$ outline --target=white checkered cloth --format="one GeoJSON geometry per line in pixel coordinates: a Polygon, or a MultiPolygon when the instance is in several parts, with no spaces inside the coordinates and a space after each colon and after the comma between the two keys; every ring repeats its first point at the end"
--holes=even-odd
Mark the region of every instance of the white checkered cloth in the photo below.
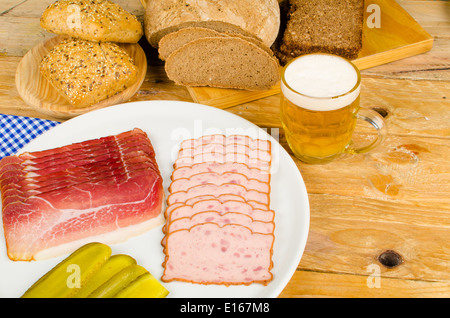
{"type": "Polygon", "coordinates": [[[24,146],[32,140],[44,132],[57,125],[59,122],[35,118],[0,114],[0,159],[6,156],[12,155],[19,151],[24,146]]]}

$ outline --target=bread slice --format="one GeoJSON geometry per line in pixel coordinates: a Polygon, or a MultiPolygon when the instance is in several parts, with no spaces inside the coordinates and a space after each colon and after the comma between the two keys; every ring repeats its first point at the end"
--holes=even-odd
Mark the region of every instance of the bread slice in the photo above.
{"type": "Polygon", "coordinates": [[[165,69],[169,78],[179,85],[192,86],[206,86],[224,88],[231,88],[253,90],[260,90],[269,89],[279,81],[279,65],[277,60],[265,50],[251,42],[241,38],[231,37],[205,37],[191,41],[181,47],[170,54],[165,63],[165,69]]]}
{"type": "Polygon", "coordinates": [[[159,42],[158,52],[160,60],[166,60],[169,55],[174,51],[179,48],[191,41],[194,40],[206,37],[224,37],[228,36],[224,33],[221,33],[208,28],[194,27],[187,27],[174,32],[172,32],[164,36],[159,42]]]}
{"type": "Polygon", "coordinates": [[[47,8],[43,13],[40,20],[41,27],[52,33],[72,36],[86,40],[97,41],[127,43],[137,43],[143,34],[143,29],[141,24],[135,16],[127,12],[119,5],[108,0],[58,0],[47,8]]]}
{"type": "Polygon", "coordinates": [[[154,47],[158,47],[159,40],[167,34],[186,27],[197,27],[210,28],[218,32],[231,33],[239,33],[248,36],[252,35],[263,41],[269,48],[279,33],[280,21],[280,12],[279,5],[277,0],[230,0],[214,1],[198,0],[194,1],[186,0],[163,0],[161,1],[147,1],[146,9],[144,18],[145,34],[149,43],[154,47]]]}
{"type": "Polygon", "coordinates": [[[362,47],[362,32],[363,24],[364,4],[364,0],[338,0],[334,1],[324,0],[290,0],[290,7],[288,15],[288,20],[277,55],[283,64],[293,58],[303,54],[318,52],[330,53],[339,55],[351,60],[357,57],[362,47]]]}
{"type": "Polygon", "coordinates": [[[67,99],[72,106],[77,107],[85,107],[95,104],[120,92],[133,84],[137,79],[138,70],[134,62],[129,56],[126,51],[114,43],[106,42],[95,42],[72,38],[64,40],[52,49],[42,60],[40,64],[40,69],[41,73],[59,93],[67,99]]]}
{"type": "Polygon", "coordinates": [[[197,27],[188,27],[179,30],[175,32],[172,32],[164,36],[159,42],[158,53],[159,51],[159,58],[162,60],[166,60],[167,58],[172,52],[193,40],[202,38],[207,37],[228,37],[232,36],[241,38],[251,42],[267,51],[269,54],[274,55],[270,48],[265,45],[262,41],[253,36],[247,36],[237,33],[227,33],[214,31],[213,29],[197,27]]]}

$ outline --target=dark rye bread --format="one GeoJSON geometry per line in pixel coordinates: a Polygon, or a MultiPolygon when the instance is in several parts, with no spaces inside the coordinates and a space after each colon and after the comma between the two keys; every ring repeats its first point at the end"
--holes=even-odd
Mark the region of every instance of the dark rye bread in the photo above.
{"type": "Polygon", "coordinates": [[[303,54],[319,52],[330,53],[344,57],[351,60],[356,58],[362,47],[362,35],[364,8],[364,0],[289,0],[290,6],[287,18],[287,24],[276,54],[282,64],[286,63],[291,59],[303,54]]]}
{"type": "Polygon", "coordinates": [[[273,55],[273,53],[270,48],[265,45],[262,41],[253,36],[247,36],[240,34],[231,33],[223,32],[218,32],[212,29],[207,28],[195,27],[188,27],[179,30],[175,32],[172,32],[164,36],[159,42],[158,53],[159,51],[159,58],[162,60],[166,60],[169,55],[174,51],[179,48],[191,41],[194,40],[206,37],[228,37],[232,36],[241,38],[251,42],[265,50],[270,54],[273,55]]]}
{"type": "Polygon", "coordinates": [[[253,90],[260,90],[269,89],[279,81],[279,64],[275,57],[263,49],[251,42],[241,38],[240,37],[206,37],[191,41],[170,54],[165,63],[165,69],[169,78],[179,85],[192,86],[206,86],[224,88],[231,88],[253,90]]]}

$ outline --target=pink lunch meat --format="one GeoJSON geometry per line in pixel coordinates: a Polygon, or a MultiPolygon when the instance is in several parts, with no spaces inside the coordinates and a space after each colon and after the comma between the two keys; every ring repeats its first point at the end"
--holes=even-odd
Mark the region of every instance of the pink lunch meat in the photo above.
{"type": "Polygon", "coordinates": [[[220,143],[224,145],[245,145],[252,149],[256,148],[261,150],[270,151],[271,149],[271,143],[269,140],[265,140],[257,138],[255,139],[248,136],[242,135],[233,135],[227,136],[219,134],[214,134],[212,135],[206,135],[196,139],[188,139],[183,141],[180,145],[180,149],[187,148],[194,148],[200,145],[215,144],[220,143]]]}
{"type": "Polygon", "coordinates": [[[189,177],[185,179],[177,179],[172,182],[169,188],[169,192],[176,192],[186,190],[196,185],[205,184],[209,183],[219,185],[228,183],[233,184],[238,184],[243,186],[247,189],[251,190],[255,190],[261,192],[270,192],[270,186],[268,182],[262,182],[258,180],[254,179],[250,179],[244,174],[237,172],[226,172],[222,173],[210,172],[203,172],[189,177]]]}
{"type": "Polygon", "coordinates": [[[221,227],[214,223],[202,223],[187,229],[172,232],[167,237],[166,247],[167,251],[162,279],[165,282],[177,280],[200,284],[220,284],[227,285],[261,283],[266,284],[273,279],[270,271],[272,267],[272,253],[274,238],[273,234],[254,233],[248,228],[241,225],[225,225],[221,227]]]}
{"type": "Polygon", "coordinates": [[[193,157],[202,154],[203,156],[213,154],[230,154],[228,153],[244,154],[251,158],[257,158],[263,161],[271,161],[271,155],[270,151],[266,150],[262,150],[257,148],[251,148],[245,145],[223,144],[218,143],[216,144],[212,144],[200,145],[195,147],[189,148],[181,148],[178,154],[178,158],[189,157],[193,157]]]}
{"type": "Polygon", "coordinates": [[[269,207],[270,201],[270,197],[268,193],[260,192],[256,190],[248,189],[241,185],[228,183],[226,184],[217,185],[215,184],[202,184],[194,186],[190,188],[185,191],[181,191],[169,194],[167,201],[169,205],[179,202],[184,202],[189,199],[193,197],[206,194],[210,194],[216,197],[223,194],[229,194],[241,196],[247,201],[255,201],[265,205],[269,207]]]}
{"type": "Polygon", "coordinates": [[[163,281],[175,280],[203,284],[223,284],[227,285],[259,283],[266,284],[272,279],[271,268],[272,249],[274,237],[274,211],[270,210],[270,189],[271,143],[266,140],[256,140],[246,136],[235,135],[226,137],[222,135],[210,135],[195,139],[186,140],[181,143],[181,148],[175,161],[167,200],[166,221],[163,231],[165,235],[161,242],[165,255],[163,281]]]}
{"type": "Polygon", "coordinates": [[[238,212],[250,216],[252,219],[265,222],[272,222],[274,219],[274,211],[255,208],[252,205],[245,201],[229,200],[222,202],[216,199],[209,199],[205,200],[201,200],[196,202],[191,205],[184,204],[174,205],[174,208],[169,211],[166,216],[166,222],[169,223],[177,219],[185,217],[191,217],[191,216],[201,212],[214,211],[224,214],[230,212],[238,212]]]}
{"type": "Polygon", "coordinates": [[[263,170],[268,171],[270,168],[270,161],[265,161],[260,159],[256,157],[251,157],[247,154],[232,152],[234,153],[217,153],[197,154],[192,157],[183,157],[177,158],[174,164],[174,168],[177,169],[177,168],[191,166],[200,163],[208,162],[209,163],[240,163],[245,164],[251,168],[263,170]]]}
{"type": "Polygon", "coordinates": [[[268,170],[263,170],[255,168],[250,167],[244,163],[232,163],[205,162],[199,163],[188,166],[178,168],[173,171],[171,177],[172,181],[179,179],[185,178],[189,178],[194,175],[201,173],[208,172],[215,172],[219,174],[230,172],[237,172],[241,173],[245,175],[250,179],[254,179],[258,180],[262,182],[270,182],[270,174],[268,170]]]}

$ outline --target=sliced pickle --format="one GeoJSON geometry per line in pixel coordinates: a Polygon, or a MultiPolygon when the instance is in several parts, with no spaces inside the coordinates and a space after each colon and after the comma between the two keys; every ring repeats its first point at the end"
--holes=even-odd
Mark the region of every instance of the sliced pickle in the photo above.
{"type": "Polygon", "coordinates": [[[137,265],[132,265],[125,268],[112,277],[107,281],[91,293],[87,298],[111,298],[138,277],[148,272],[143,266],[137,265]]]}
{"type": "Polygon", "coordinates": [[[95,242],[86,244],[75,251],[32,285],[22,296],[22,298],[68,298],[73,296],[103,265],[111,257],[111,248],[104,244],[95,242]]]}
{"type": "Polygon", "coordinates": [[[114,297],[117,298],[165,298],[169,293],[167,289],[152,275],[148,272],[137,278],[133,281],[127,286],[118,292],[114,297]]]}
{"type": "Polygon", "coordinates": [[[117,254],[110,257],[106,263],[102,266],[98,272],[94,274],[91,278],[73,297],[78,298],[85,298],[104,283],[125,268],[132,265],[136,265],[136,260],[130,256],[122,254],[117,254]]]}

